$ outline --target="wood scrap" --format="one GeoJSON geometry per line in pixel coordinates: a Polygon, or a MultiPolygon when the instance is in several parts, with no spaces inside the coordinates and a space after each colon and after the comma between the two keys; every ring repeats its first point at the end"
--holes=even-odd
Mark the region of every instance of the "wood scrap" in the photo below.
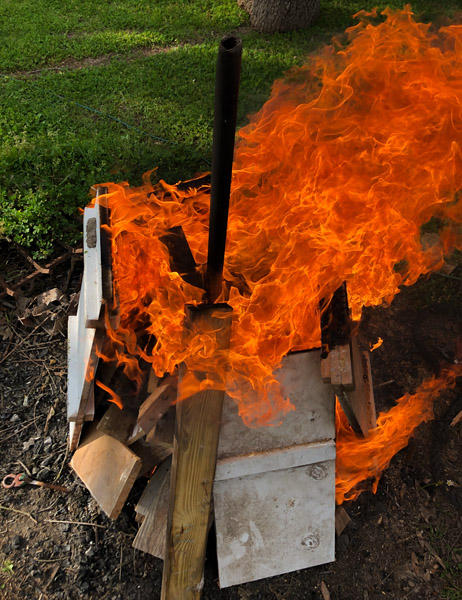
{"type": "Polygon", "coordinates": [[[172,377],[167,377],[145,400],[140,407],[138,417],[138,423],[145,433],[150,432],[165,413],[174,401],[176,396],[176,378],[172,377]]]}
{"type": "Polygon", "coordinates": [[[176,410],[175,406],[171,406],[169,409],[157,423],[153,429],[146,435],[146,441],[151,444],[155,444],[161,442],[171,445],[173,445],[174,434],[175,426],[176,410]]]}
{"type": "Polygon", "coordinates": [[[99,432],[92,432],[93,438],[80,446],[75,452],[70,464],[104,512],[112,519],[117,518],[140,471],[142,464],[142,460],[116,438],[99,432]]]}
{"type": "Polygon", "coordinates": [[[137,417],[136,413],[132,408],[124,406],[121,410],[117,405],[112,403],[107,410],[99,422],[96,428],[102,433],[104,433],[113,437],[124,443],[128,440],[133,430],[137,417]]]}
{"type": "Polygon", "coordinates": [[[156,471],[149,483],[135,508],[138,514],[143,517],[143,521],[133,542],[132,547],[137,549],[163,559],[165,555],[165,548],[170,480],[171,459],[163,463],[156,471]]]}
{"type": "Polygon", "coordinates": [[[153,443],[150,444],[141,440],[135,443],[131,446],[131,450],[141,458],[142,464],[140,471],[140,475],[151,473],[153,469],[171,455],[173,450],[172,445],[161,442],[153,443]]]}
{"type": "Polygon", "coordinates": [[[353,388],[353,371],[351,361],[350,343],[345,345],[337,346],[331,350],[326,358],[321,360],[321,375],[324,382],[333,385],[340,385],[347,389],[353,388]]]}
{"type": "Polygon", "coordinates": [[[341,506],[336,506],[335,513],[335,528],[337,536],[340,536],[344,530],[351,521],[351,519],[348,514],[346,510],[341,506]]]}
{"type": "Polygon", "coordinates": [[[329,591],[324,581],[321,581],[321,583],[320,588],[323,600],[331,600],[330,592],[329,591]]]}
{"type": "Polygon", "coordinates": [[[354,390],[347,390],[342,399],[347,401],[358,423],[360,430],[366,438],[370,430],[376,427],[376,414],[370,360],[370,354],[368,350],[361,350],[357,336],[354,336],[351,341],[354,385],[354,390]]]}

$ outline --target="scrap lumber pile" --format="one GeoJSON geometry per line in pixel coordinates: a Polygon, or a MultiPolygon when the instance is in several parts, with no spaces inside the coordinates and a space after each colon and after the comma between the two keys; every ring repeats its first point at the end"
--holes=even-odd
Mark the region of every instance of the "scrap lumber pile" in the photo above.
{"type": "Polygon", "coordinates": [[[240,39],[224,38],[218,56],[208,255],[206,269],[197,268],[181,226],[168,230],[162,240],[170,254],[171,269],[204,292],[201,304],[185,306],[184,335],[197,339],[205,332],[215,334],[214,358],[195,357],[194,367],[181,364],[173,374],[157,378],[148,363],[138,360],[144,374],[139,382],[131,381],[115,359],[110,360],[106,345],[110,345],[107,327],[117,328],[118,318],[111,262],[110,217],[102,187],[97,191],[94,205],[84,210],[84,272],[77,314],[68,318],[68,412],[71,465],[105,514],[116,520],[137,478],[146,477],[147,484],[134,509],[140,526],[132,546],[164,560],[162,600],[200,598],[203,581],[203,572],[209,528],[215,519],[220,586],[226,587],[335,560],[335,394],[339,397],[354,427],[365,434],[376,423],[367,353],[362,353],[352,332],[345,285],[323,309],[323,348],[287,354],[275,375],[296,410],[288,415],[280,427],[247,428],[219,381],[218,371],[225,372],[233,318],[231,306],[216,302],[221,293],[234,142],[241,53],[240,39]],[[188,377],[213,383],[208,388],[191,394],[182,393],[188,377]]]}

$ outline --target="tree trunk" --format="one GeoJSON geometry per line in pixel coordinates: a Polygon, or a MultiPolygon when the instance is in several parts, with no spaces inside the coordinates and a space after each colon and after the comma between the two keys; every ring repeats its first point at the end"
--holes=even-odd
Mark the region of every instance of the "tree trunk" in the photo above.
{"type": "Polygon", "coordinates": [[[238,0],[238,4],[249,13],[250,17],[251,25],[259,31],[268,33],[288,31],[305,28],[311,25],[317,17],[319,13],[320,0],[238,0]]]}

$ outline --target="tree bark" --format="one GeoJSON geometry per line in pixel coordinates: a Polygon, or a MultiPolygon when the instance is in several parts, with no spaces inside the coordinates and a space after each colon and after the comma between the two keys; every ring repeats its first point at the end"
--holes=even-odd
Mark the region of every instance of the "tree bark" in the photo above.
{"type": "Polygon", "coordinates": [[[268,33],[289,31],[309,27],[319,14],[320,0],[238,0],[239,6],[248,12],[250,16],[251,25],[259,31],[268,33]]]}

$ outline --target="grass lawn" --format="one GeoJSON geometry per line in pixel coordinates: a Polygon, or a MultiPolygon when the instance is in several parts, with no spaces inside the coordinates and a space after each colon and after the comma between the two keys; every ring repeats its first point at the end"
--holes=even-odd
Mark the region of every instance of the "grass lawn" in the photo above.
{"type": "MultiPolygon", "coordinates": [[[[91,184],[112,180],[127,180],[136,184],[145,170],[158,166],[158,176],[172,182],[189,178],[197,172],[209,169],[212,130],[214,75],[217,42],[224,33],[235,31],[243,38],[244,50],[239,112],[239,125],[246,123],[246,115],[258,109],[268,96],[274,79],[336,33],[353,23],[352,14],[363,8],[404,5],[402,1],[321,0],[321,15],[315,26],[307,30],[287,34],[261,35],[249,29],[247,15],[238,8],[235,0],[117,0],[110,2],[39,0],[0,0],[0,213],[0,234],[32,248],[37,258],[52,252],[57,242],[74,243],[80,235],[77,207],[86,205],[91,184]]],[[[452,15],[460,6],[459,0],[447,0],[443,7],[434,1],[416,0],[412,6],[420,19],[429,20],[452,15]]]]}

